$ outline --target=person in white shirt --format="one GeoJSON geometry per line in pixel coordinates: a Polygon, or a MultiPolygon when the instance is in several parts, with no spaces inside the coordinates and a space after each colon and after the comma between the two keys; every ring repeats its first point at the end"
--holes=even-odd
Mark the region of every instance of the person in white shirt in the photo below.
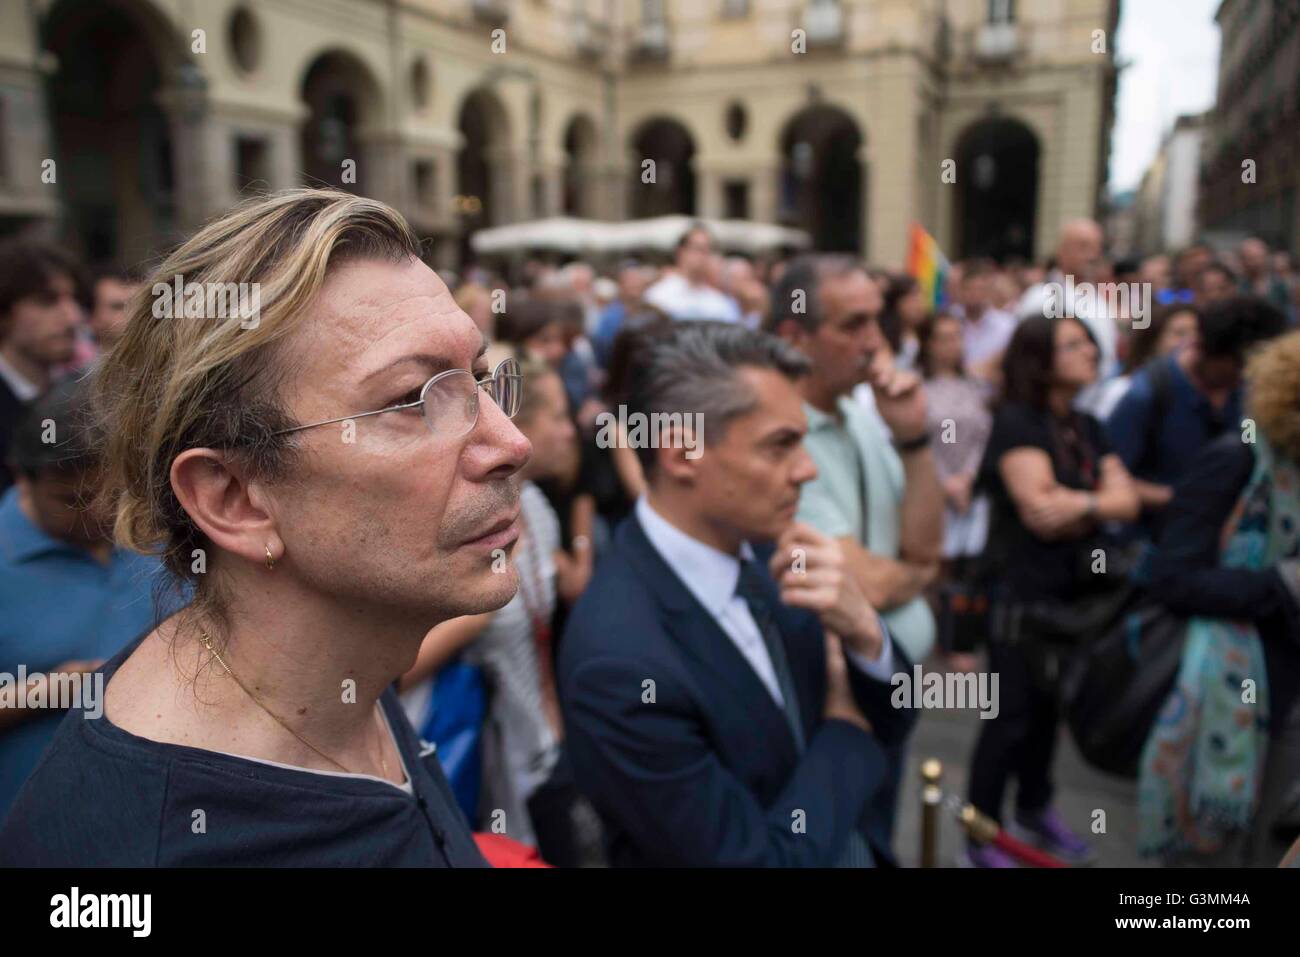
{"type": "Polygon", "coordinates": [[[644,301],[676,320],[715,320],[740,323],[742,316],[737,301],[709,283],[714,263],[715,250],[710,232],[701,224],[697,223],[688,227],[679,240],[675,252],[675,268],[646,291],[644,301]]]}
{"type": "Polygon", "coordinates": [[[1075,405],[1083,411],[1092,411],[1100,397],[1104,383],[1119,373],[1118,350],[1118,331],[1111,304],[1094,289],[1091,296],[1080,295],[1080,285],[1098,280],[1103,248],[1103,233],[1099,224],[1089,218],[1069,221],[1062,227],[1055,254],[1055,265],[1043,282],[1026,289],[1017,311],[1020,320],[1037,315],[1062,315],[1076,318],[1083,322],[1099,350],[1097,381],[1079,395],[1075,405]]]}
{"type": "Polygon", "coordinates": [[[985,386],[987,395],[999,385],[1002,356],[1018,323],[1015,316],[993,306],[992,269],[981,263],[972,263],[964,270],[958,290],[958,300],[948,311],[962,322],[963,359],[970,375],[985,386]]]}

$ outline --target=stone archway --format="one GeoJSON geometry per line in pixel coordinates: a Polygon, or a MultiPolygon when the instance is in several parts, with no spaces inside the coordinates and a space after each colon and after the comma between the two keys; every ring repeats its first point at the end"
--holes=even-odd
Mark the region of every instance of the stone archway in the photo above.
{"type": "Polygon", "coordinates": [[[156,7],[145,0],[57,0],[41,22],[41,44],[57,58],[58,68],[46,81],[46,99],[54,152],[56,180],[64,208],[64,239],[90,262],[111,261],[135,263],[146,259],[193,226],[206,213],[204,185],[188,133],[196,113],[202,112],[206,99],[204,76],[185,55],[190,46],[156,7]]]}
{"type": "Polygon", "coordinates": [[[370,71],[355,55],[343,50],[330,50],[318,54],[305,69],[299,93],[308,111],[300,132],[301,173],[304,185],[337,187],[358,194],[371,192],[379,178],[371,164],[379,161],[366,141],[368,131],[376,126],[380,109],[378,85],[370,71]]]}
{"type": "Polygon", "coordinates": [[[511,154],[509,121],[505,108],[497,94],[486,88],[477,88],[465,97],[458,115],[458,128],[463,140],[457,159],[457,190],[456,211],[460,224],[462,263],[473,258],[468,242],[473,232],[480,228],[509,222],[513,216],[515,197],[515,159],[511,154]]]}
{"type": "Polygon", "coordinates": [[[809,231],[816,250],[860,253],[863,247],[865,232],[862,214],[865,186],[865,172],[860,156],[864,138],[855,120],[841,109],[827,105],[815,105],[804,108],[787,122],[780,136],[781,165],[777,216],[782,223],[809,231]]]}
{"type": "Polygon", "coordinates": [[[696,215],[696,178],[693,164],[696,151],[695,141],[685,126],[673,119],[657,118],[644,122],[630,139],[631,159],[629,205],[629,218],[641,218],[677,214],[696,215]],[[645,183],[647,172],[646,160],[653,161],[653,180],[645,183]]]}
{"type": "Polygon", "coordinates": [[[583,113],[573,117],[566,128],[564,138],[565,161],[563,177],[561,209],[564,214],[581,218],[594,218],[596,203],[595,199],[596,169],[598,158],[598,133],[594,122],[583,113]]]}
{"type": "Polygon", "coordinates": [[[972,123],[959,137],[956,151],[958,184],[953,210],[954,253],[961,258],[990,258],[1000,262],[1009,259],[1033,260],[1034,256],[1035,233],[1039,201],[1039,172],[1041,151],[1037,137],[1025,124],[1011,118],[992,117],[972,123]]]}

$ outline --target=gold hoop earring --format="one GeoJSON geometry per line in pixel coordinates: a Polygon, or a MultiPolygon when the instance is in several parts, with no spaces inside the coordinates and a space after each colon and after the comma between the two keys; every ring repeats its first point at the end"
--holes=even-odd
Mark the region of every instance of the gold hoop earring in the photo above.
{"type": "Polygon", "coordinates": [[[273,569],[275,562],[270,549],[269,544],[265,544],[266,552],[266,566],[268,570],[273,569]]]}

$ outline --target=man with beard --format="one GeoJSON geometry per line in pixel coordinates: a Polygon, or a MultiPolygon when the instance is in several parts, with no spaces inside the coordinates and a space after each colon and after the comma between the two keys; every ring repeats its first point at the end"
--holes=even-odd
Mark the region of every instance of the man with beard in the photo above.
{"type": "MultiPolygon", "coordinates": [[[[798,518],[840,543],[848,564],[871,605],[881,610],[892,636],[912,661],[921,661],[933,645],[936,624],[923,592],[936,578],[942,542],[943,498],[928,443],[925,394],[916,372],[897,370],[878,320],[884,302],[877,286],[855,258],[834,256],[801,256],[787,268],[771,297],[776,332],[811,360],[812,372],[800,382],[809,429],[806,445],[819,474],[801,490],[798,518]],[[877,413],[892,436],[892,441],[864,406],[849,395],[863,381],[871,386],[877,413]]],[[[886,748],[889,772],[887,784],[877,794],[873,812],[884,834],[891,834],[904,756],[903,741],[886,748]]]]}
{"type": "Polygon", "coordinates": [[[9,441],[23,406],[51,387],[53,371],[73,358],[76,345],[76,330],[83,310],[77,300],[78,266],[72,258],[56,246],[16,239],[0,244],[0,491],[13,481],[5,463],[9,441]]]}

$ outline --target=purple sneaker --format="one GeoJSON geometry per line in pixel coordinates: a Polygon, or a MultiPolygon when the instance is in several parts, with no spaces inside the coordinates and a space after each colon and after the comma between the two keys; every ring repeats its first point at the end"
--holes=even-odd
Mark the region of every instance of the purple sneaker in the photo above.
{"type": "Polygon", "coordinates": [[[999,848],[991,844],[981,845],[967,844],[965,851],[959,854],[957,861],[959,867],[968,868],[1015,868],[1019,867],[1018,863],[1011,857],[999,848]]]}
{"type": "Polygon", "coordinates": [[[1050,807],[1034,812],[1016,810],[1014,821],[1008,828],[1009,833],[1014,837],[1048,852],[1068,864],[1077,866],[1091,864],[1095,862],[1095,851],[1087,841],[1067,826],[1055,809],[1050,807]]]}

